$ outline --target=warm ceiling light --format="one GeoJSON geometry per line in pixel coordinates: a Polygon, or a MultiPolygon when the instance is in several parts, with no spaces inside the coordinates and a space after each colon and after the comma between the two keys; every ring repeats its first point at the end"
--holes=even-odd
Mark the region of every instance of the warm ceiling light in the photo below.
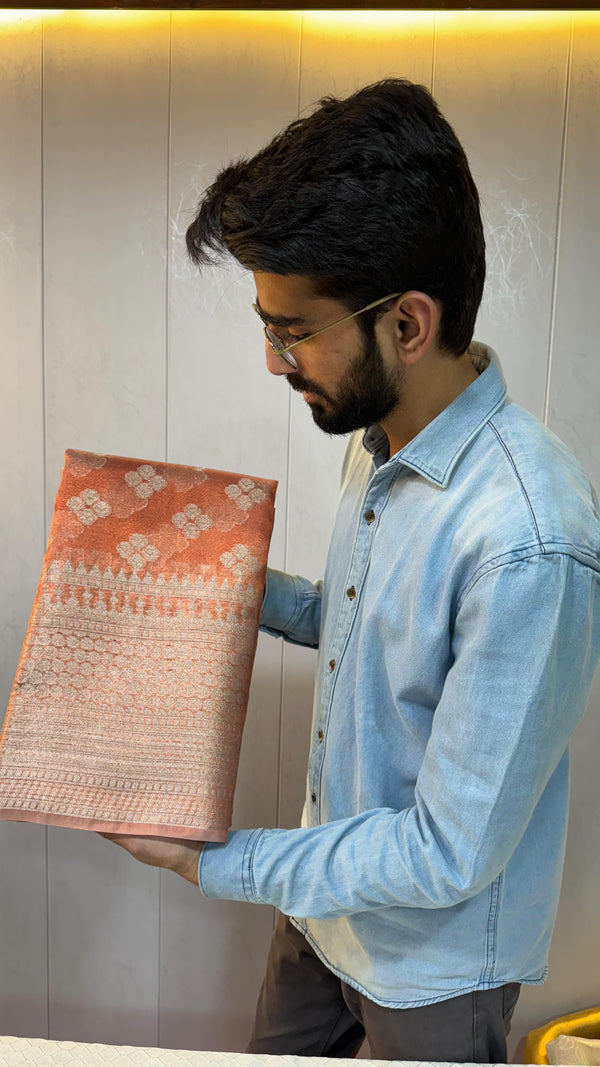
{"type": "Polygon", "coordinates": [[[0,8],[0,24],[14,23],[37,20],[49,15],[54,16],[59,15],[64,13],[64,9],[16,9],[0,8]]]}
{"type": "Polygon", "coordinates": [[[383,27],[386,18],[396,25],[399,17],[409,20],[462,12],[466,14],[481,12],[490,17],[510,15],[515,29],[523,25],[524,20],[534,20],[545,15],[561,13],[595,15],[600,16],[596,0],[580,1],[572,7],[559,0],[540,0],[529,7],[515,9],[514,2],[498,3],[498,0],[465,0],[461,3],[447,0],[434,9],[430,0],[407,0],[403,3],[396,0],[374,0],[366,9],[364,1],[356,0],[357,7],[347,6],[343,8],[320,6],[313,0],[304,7],[293,0],[262,0],[259,8],[252,2],[245,3],[238,0],[209,0],[205,3],[200,0],[183,0],[179,3],[151,3],[147,0],[137,3],[133,0],[108,0],[101,4],[74,3],[67,7],[39,9],[20,9],[0,8],[0,24],[39,20],[46,16],[71,13],[96,17],[107,22],[123,17],[124,12],[144,18],[170,11],[194,14],[205,12],[232,14],[236,12],[268,16],[270,11],[305,11],[313,17],[324,18],[324,24],[339,25],[350,23],[372,27],[379,18],[383,27]]]}

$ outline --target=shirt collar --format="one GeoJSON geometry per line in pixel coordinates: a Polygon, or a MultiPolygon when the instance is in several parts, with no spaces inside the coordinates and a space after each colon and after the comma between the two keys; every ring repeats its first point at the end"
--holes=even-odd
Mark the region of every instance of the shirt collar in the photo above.
{"type": "MultiPolygon", "coordinates": [[[[464,450],[501,405],[506,395],[506,385],[497,354],[487,345],[473,340],[468,349],[469,357],[480,375],[462,393],[401,450],[388,460],[413,469],[440,487],[447,486],[453,471],[464,450]]],[[[387,462],[388,439],[380,424],[374,424],[365,431],[362,444],[373,456],[374,463],[378,467],[387,462]]]]}

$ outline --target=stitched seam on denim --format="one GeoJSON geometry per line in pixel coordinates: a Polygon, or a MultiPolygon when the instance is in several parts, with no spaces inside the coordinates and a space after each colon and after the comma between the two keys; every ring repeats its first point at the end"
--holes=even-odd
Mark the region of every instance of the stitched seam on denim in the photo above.
{"type": "Polygon", "coordinates": [[[251,837],[247,843],[243,859],[242,876],[243,888],[246,899],[250,902],[257,902],[264,903],[264,900],[258,894],[252,868],[255,853],[259,841],[265,832],[265,829],[260,829],[251,837]]]}
{"type": "Polygon", "coordinates": [[[490,569],[494,569],[505,562],[520,562],[533,556],[543,556],[564,555],[583,565],[588,565],[592,569],[600,572],[600,557],[583,547],[569,541],[553,541],[545,541],[545,552],[540,552],[537,542],[518,545],[484,561],[465,584],[459,595],[459,601],[482,576],[490,569]]]}
{"type": "Polygon", "coordinates": [[[203,886],[202,875],[202,868],[204,857],[205,852],[204,847],[200,853],[198,864],[197,872],[198,878],[198,885],[201,892],[206,896],[207,896],[203,886]]]}
{"type": "MultiPolygon", "coordinates": [[[[366,498],[371,484],[370,479],[362,497],[354,533],[350,561],[344,581],[344,588],[346,588],[351,575],[356,553],[356,547],[366,498]]],[[[333,642],[327,654],[332,655],[336,647],[335,643],[340,631],[342,614],[346,605],[344,592],[341,596],[340,605],[333,633],[333,642]]],[[[356,616],[354,611],[351,624],[345,637],[337,659],[339,664],[343,657],[356,616]]],[[[382,508],[386,506],[396,475],[390,483],[382,508]]],[[[331,689],[329,701],[330,708],[337,679],[336,675],[331,689]]],[[[356,595],[360,596],[362,585],[356,591],[356,595]]]]}
{"type": "Polygon", "coordinates": [[[458,457],[478,434],[482,432],[486,424],[491,426],[491,417],[495,412],[500,402],[503,401],[507,390],[503,388],[500,396],[495,399],[479,422],[455,450],[448,462],[441,476],[434,475],[431,471],[415,462],[410,459],[406,460],[401,453],[396,458],[405,465],[414,469],[436,483],[438,485],[442,486],[449,471],[458,457]]]}
{"type": "Polygon", "coordinates": [[[305,919],[300,919],[292,915],[289,916],[290,921],[299,932],[306,936],[307,924],[305,919]]]}
{"type": "Polygon", "coordinates": [[[534,559],[550,560],[555,557],[565,558],[580,566],[590,570],[596,571],[595,567],[588,566],[571,553],[565,552],[550,552],[546,551],[542,553],[538,550],[531,550],[526,554],[522,554],[515,559],[505,560],[504,556],[495,558],[503,561],[497,563],[493,560],[488,561],[474,574],[457,598],[457,614],[461,610],[463,602],[476,584],[488,574],[503,567],[507,567],[534,559]]]}
{"type": "Polygon", "coordinates": [[[545,541],[546,554],[554,554],[559,553],[572,556],[577,561],[582,562],[579,557],[585,557],[585,561],[589,560],[589,565],[595,570],[600,571],[600,552],[596,554],[587,548],[573,542],[565,541],[545,541]],[[561,549],[570,550],[561,553],[561,549]]]}
{"type": "Polygon", "coordinates": [[[490,419],[489,426],[494,433],[513,469],[515,475],[518,481],[527,504],[541,551],[546,552],[542,541],[532,505],[522,480],[517,469],[516,465],[510,452],[499,432],[490,419]]]}
{"type": "MultiPolygon", "coordinates": [[[[355,611],[336,661],[338,669],[334,678],[328,698],[326,719],[323,723],[324,738],[320,755],[320,764],[315,789],[317,796],[317,814],[320,823],[321,799],[321,788],[324,765],[326,754],[326,746],[331,710],[340,669],[349,643],[350,635],[355,624],[356,616],[355,611]]],[[[356,544],[363,519],[365,503],[371,484],[370,479],[362,498],[356,530],[348,575],[351,574],[355,556],[356,544]]],[[[382,514],[389,501],[393,487],[397,480],[400,473],[398,470],[390,481],[386,492],[381,501],[381,506],[377,519],[376,526],[378,526],[382,514]]],[[[360,596],[370,565],[373,541],[373,535],[371,535],[369,549],[360,584],[356,596],[360,596]]],[[[340,627],[340,619],[342,608],[341,606],[334,632],[334,647],[340,627]]]]}
{"type": "MultiPolygon", "coordinates": [[[[295,926],[304,936],[320,959],[337,977],[357,991],[381,1006],[394,1009],[412,1008],[431,1005],[461,995],[477,992],[480,988],[479,984],[472,985],[449,992],[447,996],[428,998],[423,998],[412,1001],[394,1001],[379,997],[367,989],[332,963],[318,945],[314,938],[307,929],[299,925],[299,920],[290,917],[295,926]]],[[[541,985],[546,980],[548,973],[548,966],[546,966],[539,977],[535,978],[519,977],[518,982],[523,985],[541,985]]]]}
{"type": "Polygon", "coordinates": [[[494,985],[494,971],[496,959],[497,930],[500,906],[500,896],[504,878],[502,871],[490,886],[490,901],[486,933],[485,964],[481,980],[486,989],[494,985]]]}
{"type": "Polygon", "coordinates": [[[293,582],[295,601],[295,606],[288,620],[284,625],[284,629],[294,625],[301,615],[304,603],[319,600],[320,598],[318,594],[302,590],[299,583],[294,577],[293,582]]]}
{"type": "MultiPolygon", "coordinates": [[[[286,622],[282,625],[282,633],[293,627],[301,616],[304,604],[309,604],[321,600],[320,595],[307,590],[302,589],[299,582],[294,577],[294,594],[296,599],[296,603],[293,611],[286,622]]],[[[313,648],[318,648],[318,644],[314,644],[313,648]]]]}

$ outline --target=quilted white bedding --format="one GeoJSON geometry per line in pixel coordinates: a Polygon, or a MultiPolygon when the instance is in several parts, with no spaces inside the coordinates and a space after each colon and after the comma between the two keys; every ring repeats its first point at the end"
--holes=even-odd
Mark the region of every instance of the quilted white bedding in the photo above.
{"type": "MultiPolygon", "coordinates": [[[[0,1066],[5,1067],[21,1067],[26,1064],[35,1067],[114,1067],[331,1067],[331,1060],[326,1058],[285,1056],[264,1056],[230,1053],[160,1049],[85,1043],[9,1037],[0,1037],[0,1066]]],[[[399,1067],[399,1061],[387,1061],[339,1059],[334,1062],[340,1067],[386,1067],[393,1062],[395,1067],[399,1067]]],[[[459,1065],[407,1064],[401,1067],[459,1067],[459,1065]]]]}

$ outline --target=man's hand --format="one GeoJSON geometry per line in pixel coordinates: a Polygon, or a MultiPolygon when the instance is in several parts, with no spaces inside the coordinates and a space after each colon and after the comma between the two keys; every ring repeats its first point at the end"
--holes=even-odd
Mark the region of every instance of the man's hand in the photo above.
{"type": "Polygon", "coordinates": [[[139,861],[146,864],[172,870],[194,884],[198,885],[197,869],[200,855],[203,848],[203,842],[155,837],[119,834],[101,833],[98,835],[117,844],[139,861]]]}

